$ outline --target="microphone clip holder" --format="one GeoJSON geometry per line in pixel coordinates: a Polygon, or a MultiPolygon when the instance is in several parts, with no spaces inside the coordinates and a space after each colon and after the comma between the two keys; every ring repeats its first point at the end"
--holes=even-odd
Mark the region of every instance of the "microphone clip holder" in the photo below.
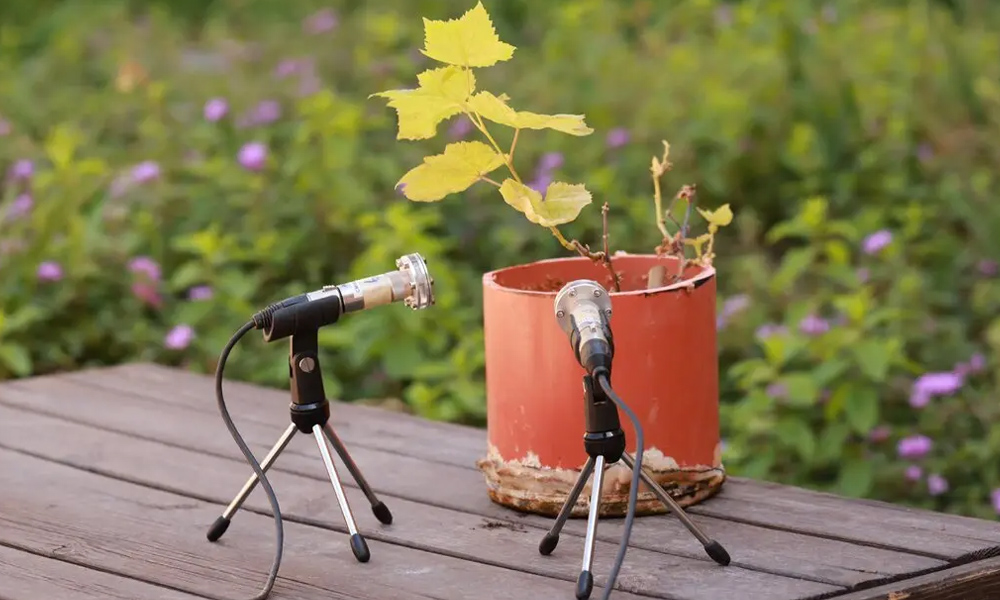
{"type": "MultiPolygon", "coordinates": [[[[327,443],[332,446],[370,503],[375,516],[382,524],[392,524],[392,515],[388,508],[376,495],[330,424],[330,403],[326,397],[318,354],[318,329],[304,329],[290,336],[289,375],[291,384],[290,423],[260,464],[265,475],[297,433],[312,434],[333,487],[350,535],[350,547],[357,561],[364,563],[370,559],[370,552],[364,537],[360,534],[327,443]]],[[[257,474],[252,475],[207,533],[208,541],[216,542],[228,529],[232,518],[258,483],[257,474]]]]}
{"type": "MultiPolygon", "coordinates": [[[[592,568],[597,525],[600,508],[605,469],[621,461],[630,470],[634,468],[636,458],[627,451],[626,436],[621,427],[617,406],[601,387],[596,377],[605,376],[610,382],[610,370],[599,368],[583,376],[585,423],[584,448],[588,457],[553,524],[538,546],[539,554],[548,555],[554,551],[558,543],[560,534],[588,480],[593,475],[582,565],[576,588],[576,599],[583,600],[589,598],[593,588],[592,568]]],[[[643,468],[640,472],[641,481],[647,485],[658,499],[677,515],[684,525],[703,545],[707,553],[716,563],[725,566],[730,563],[730,557],[722,545],[708,537],[687,515],[679,505],[643,468]]]]}

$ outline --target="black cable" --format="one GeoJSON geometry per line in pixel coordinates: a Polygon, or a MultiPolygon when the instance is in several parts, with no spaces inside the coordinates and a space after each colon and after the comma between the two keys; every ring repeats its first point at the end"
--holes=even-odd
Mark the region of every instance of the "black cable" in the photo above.
{"type": "Polygon", "coordinates": [[[604,392],[631,420],[636,433],[636,451],[626,517],[621,542],[604,591],[603,600],[608,600],[625,557],[635,516],[642,463],[644,443],[642,428],[638,418],[628,406],[614,391],[605,374],[601,372],[598,376],[599,383],[604,392]]]}
{"type": "Polygon", "coordinates": [[[217,367],[215,377],[215,387],[218,406],[227,428],[253,470],[258,480],[263,487],[270,503],[273,513],[276,531],[276,547],[275,554],[268,578],[262,590],[250,600],[262,600],[268,597],[274,585],[282,558],[283,544],[283,524],[276,496],[261,466],[252,453],[237,430],[226,407],[222,391],[223,373],[228,356],[238,341],[249,331],[255,328],[254,321],[248,321],[232,336],[222,351],[217,367]]]}

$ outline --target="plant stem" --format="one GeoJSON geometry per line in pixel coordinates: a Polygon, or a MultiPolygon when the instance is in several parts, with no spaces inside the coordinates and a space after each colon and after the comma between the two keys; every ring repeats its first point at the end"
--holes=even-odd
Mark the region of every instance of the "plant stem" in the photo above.
{"type": "Polygon", "coordinates": [[[480,115],[474,111],[468,112],[467,113],[473,121],[476,126],[485,136],[498,154],[502,156],[506,165],[514,178],[519,184],[522,181],[514,168],[510,155],[504,153],[496,141],[488,131],[480,115]]]}
{"type": "Polygon", "coordinates": [[[664,238],[670,237],[665,225],[664,213],[662,207],[661,190],[659,178],[659,174],[654,167],[651,168],[654,187],[654,201],[657,226],[664,238]]]}
{"type": "Polygon", "coordinates": [[[490,178],[485,176],[481,176],[480,179],[499,188],[501,184],[490,178]]]}
{"type": "Polygon", "coordinates": [[[609,247],[609,241],[608,220],[609,206],[606,201],[602,207],[603,247],[603,262],[611,275],[615,292],[620,292],[620,280],[612,265],[609,247]]]}
{"type": "MultiPolygon", "coordinates": [[[[572,252],[579,252],[581,247],[579,242],[573,243],[567,240],[555,226],[550,226],[549,229],[563,247],[572,252]]],[[[583,255],[589,257],[588,253],[583,255]]]]}
{"type": "Polygon", "coordinates": [[[513,137],[509,153],[511,160],[513,160],[515,150],[519,135],[520,128],[516,128],[513,137]]]}

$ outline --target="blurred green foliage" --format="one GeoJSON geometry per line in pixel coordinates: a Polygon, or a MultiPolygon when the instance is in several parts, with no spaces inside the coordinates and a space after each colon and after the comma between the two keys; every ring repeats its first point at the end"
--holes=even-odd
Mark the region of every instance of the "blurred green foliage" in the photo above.
{"type": "MultiPolygon", "coordinates": [[[[1000,112],[1000,6],[990,2],[813,2],[692,0],[684,3],[494,0],[484,2],[504,40],[518,46],[518,60],[484,71],[481,85],[503,90],[539,111],[584,113],[596,134],[580,139],[554,133],[521,150],[521,160],[545,162],[549,174],[585,182],[597,201],[566,229],[567,236],[595,245],[600,231],[599,205],[610,202],[612,247],[650,253],[660,240],[652,210],[649,162],[668,138],[675,169],[664,179],[665,192],[696,182],[702,207],[731,203],[737,218],[716,243],[720,290],[721,397],[726,467],[733,473],[982,516],[1000,513],[999,379],[1000,375],[1000,205],[996,202],[1000,112]]],[[[255,309],[286,295],[391,269],[400,254],[419,250],[428,259],[437,283],[438,305],[415,314],[401,307],[354,315],[321,335],[329,394],[347,399],[397,397],[426,417],[482,424],[484,415],[480,277],[490,269],[566,254],[557,241],[502,203],[487,185],[433,205],[408,202],[393,189],[400,176],[436,149],[429,143],[396,144],[394,115],[367,95],[408,86],[424,65],[421,18],[454,18],[474,4],[425,0],[141,2],[35,1],[0,5],[0,378],[135,360],[153,360],[210,373],[227,338],[255,309]]],[[[234,352],[227,375],[284,388],[287,350],[251,338],[234,352]]],[[[452,140],[468,134],[450,122],[452,140]]]]}

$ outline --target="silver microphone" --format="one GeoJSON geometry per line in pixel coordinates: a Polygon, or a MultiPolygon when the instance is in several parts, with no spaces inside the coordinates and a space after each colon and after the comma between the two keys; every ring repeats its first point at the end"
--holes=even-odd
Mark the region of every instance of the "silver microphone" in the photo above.
{"type": "Polygon", "coordinates": [[[258,312],[252,318],[255,328],[264,330],[264,339],[269,342],[336,322],[343,314],[362,311],[375,307],[401,301],[407,306],[415,310],[423,309],[434,304],[433,279],[430,275],[425,261],[419,253],[410,253],[396,260],[397,270],[338,285],[330,285],[314,291],[297,295],[273,304],[258,312]]]}
{"type": "Polygon", "coordinates": [[[569,282],[557,293],[554,303],[555,316],[560,327],[569,337],[575,356],[579,362],[592,376],[598,368],[610,372],[614,348],[610,322],[612,311],[610,295],[601,285],[594,281],[581,279],[569,282]]]}

